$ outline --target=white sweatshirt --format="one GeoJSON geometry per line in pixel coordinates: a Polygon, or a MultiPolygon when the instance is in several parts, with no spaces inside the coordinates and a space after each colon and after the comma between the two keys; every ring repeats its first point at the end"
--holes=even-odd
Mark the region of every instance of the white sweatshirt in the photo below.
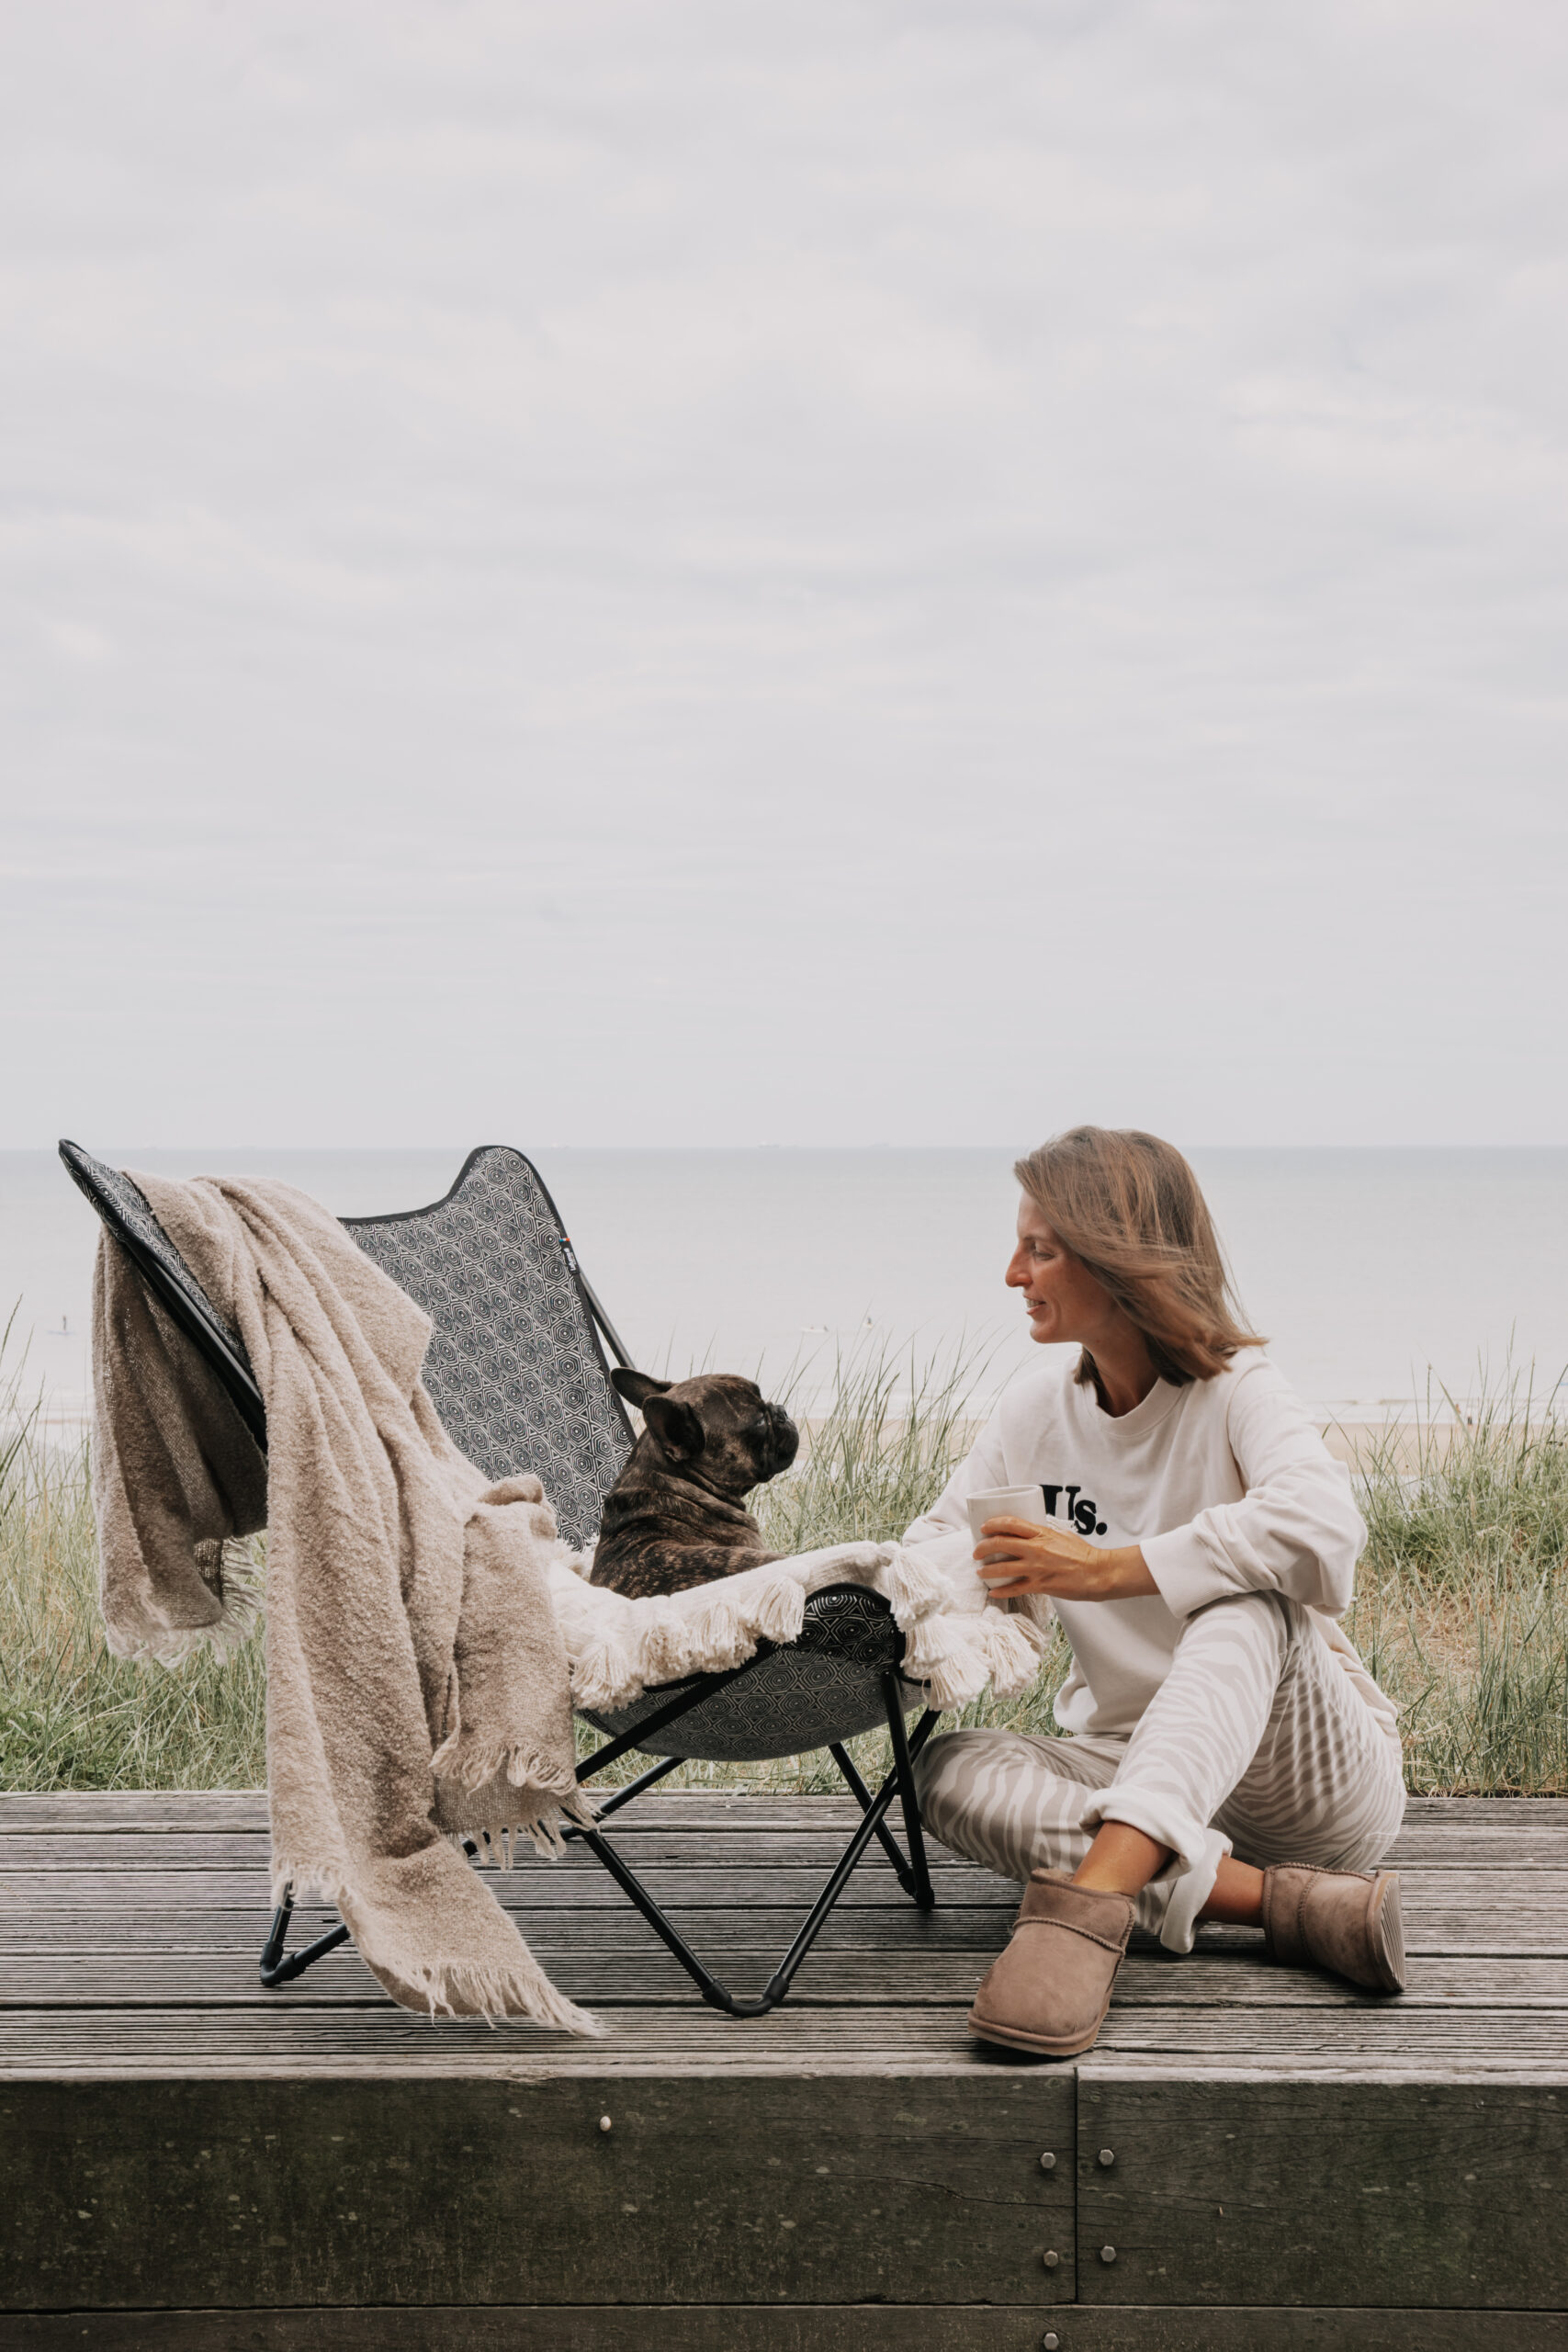
{"type": "Polygon", "coordinates": [[[1280,1374],[1259,1350],[1241,1351],[1223,1374],[1179,1387],[1161,1382],[1129,1414],[1114,1419],[1100,1408],[1093,1386],[1076,1383],[1076,1352],[1014,1384],[936,1504],[906,1532],[908,1545],[942,1544],[950,1574],[972,1549],[964,1499],[972,1490],[1038,1483],[1052,1518],[1107,1549],[1139,1544],[1160,1595],[1110,1601],[1025,1600],[1021,1605],[1043,1623],[1054,1608],[1073,1652],[1075,1666],[1055,1699],[1056,1720],[1071,1733],[1130,1735],[1169,1668],[1182,1621],[1211,1602],[1250,1590],[1278,1591],[1303,1602],[1384,1730],[1397,1739],[1394,1704],[1378,1689],[1336,1621],[1347,1611],[1366,1530],[1353,1501],[1348,1468],[1333,1460],[1280,1374]]]}

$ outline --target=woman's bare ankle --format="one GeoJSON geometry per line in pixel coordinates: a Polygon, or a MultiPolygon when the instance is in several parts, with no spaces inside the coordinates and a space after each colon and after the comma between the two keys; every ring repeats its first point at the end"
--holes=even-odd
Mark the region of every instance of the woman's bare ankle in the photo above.
{"type": "Polygon", "coordinates": [[[1136,1895],[1170,1860],[1170,1850],[1129,1825],[1112,1820],[1102,1824],[1084,1859],[1073,1874],[1072,1883],[1089,1890],[1136,1895]]]}
{"type": "Polygon", "coordinates": [[[1199,1915],[1200,1919],[1210,1923],[1261,1927],[1264,1871],[1226,1856],[1220,1863],[1213,1889],[1199,1915]]]}

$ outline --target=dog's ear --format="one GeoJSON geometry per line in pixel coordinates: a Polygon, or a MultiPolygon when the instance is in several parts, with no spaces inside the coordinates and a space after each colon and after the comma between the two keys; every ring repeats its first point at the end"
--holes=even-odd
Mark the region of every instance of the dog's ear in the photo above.
{"type": "Polygon", "coordinates": [[[676,1463],[694,1461],[704,1453],[705,1440],[702,1423],[692,1406],[661,1394],[651,1394],[642,1408],[647,1427],[652,1431],[665,1453],[676,1463]]]}
{"type": "Polygon", "coordinates": [[[670,1381],[658,1379],[626,1367],[617,1366],[611,1372],[612,1385],[620,1396],[639,1410],[649,1397],[665,1393],[672,1385],[670,1381]]]}

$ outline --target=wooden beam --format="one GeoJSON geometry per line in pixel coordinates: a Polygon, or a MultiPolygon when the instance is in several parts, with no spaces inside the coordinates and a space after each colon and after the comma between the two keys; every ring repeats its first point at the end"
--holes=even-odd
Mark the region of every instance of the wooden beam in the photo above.
{"type": "Polygon", "coordinates": [[[1080,2071],[1078,2195],[1079,2298],[1094,2304],[1325,2304],[1331,2295],[1368,2305],[1551,2309],[1568,2307],[1568,2236],[1559,2219],[1568,2140],[1568,2085],[1413,2079],[1280,2080],[1249,2075],[1128,2075],[1099,2059],[1080,2071]]]}
{"type": "Polygon", "coordinates": [[[1010,2070],[976,2076],[599,2077],[525,2083],[480,2078],[9,2085],[0,2094],[0,2204],[12,2217],[0,2250],[0,2308],[385,2303],[976,2301],[1035,2306],[1073,2297],[1074,2086],[1070,2075],[1010,2070]]]}
{"type": "MultiPolygon", "coordinates": [[[[83,2313],[16,2315],[7,2322],[7,2352],[81,2352],[85,2339],[91,2352],[1034,2352],[1055,2334],[1062,2352],[1478,2352],[1483,2344],[1503,2347],[1495,2323],[1479,2322],[1473,2311],[1243,2308],[1215,2309],[861,2305],[728,2306],[457,2307],[94,2312],[85,2330],[83,2313]]],[[[1506,2321],[1506,2352],[1568,2352],[1568,2313],[1512,2312],[1506,2321]]]]}

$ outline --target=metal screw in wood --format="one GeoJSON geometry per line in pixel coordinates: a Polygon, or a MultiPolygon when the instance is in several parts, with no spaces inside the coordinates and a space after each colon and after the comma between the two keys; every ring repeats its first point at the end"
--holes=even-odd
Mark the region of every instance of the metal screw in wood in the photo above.
{"type": "Polygon", "coordinates": [[[1098,2161],[1100,2166],[1109,2168],[1115,2163],[1115,2154],[1113,2150],[1109,2148],[1101,2148],[1099,2153],[1098,2161]]]}
{"type": "Polygon", "coordinates": [[[607,2113],[599,2118],[599,2128],[602,2132],[608,2133],[612,2129],[612,2119],[607,2113]]]}
{"type": "Polygon", "coordinates": [[[1049,2331],[1042,2338],[1043,2352],[1057,2352],[1059,2338],[1055,2331],[1049,2331]]]}
{"type": "Polygon", "coordinates": [[[1048,2270],[1053,2270],[1058,2266],[1060,2259],[1059,2254],[1055,2249],[1044,2251],[1043,2257],[1043,2267],[1048,2270]]]}
{"type": "Polygon", "coordinates": [[[1042,2154],[1039,2160],[1042,2169],[1049,2171],[1055,2168],[1057,2159],[1054,2152],[1047,2151],[1042,2154]]]}
{"type": "Polygon", "coordinates": [[[1109,2265],[1113,2263],[1116,2259],[1116,2250],[1113,2245],[1106,2245],[1100,2250],[1100,2256],[1102,2263],[1109,2265]]]}

